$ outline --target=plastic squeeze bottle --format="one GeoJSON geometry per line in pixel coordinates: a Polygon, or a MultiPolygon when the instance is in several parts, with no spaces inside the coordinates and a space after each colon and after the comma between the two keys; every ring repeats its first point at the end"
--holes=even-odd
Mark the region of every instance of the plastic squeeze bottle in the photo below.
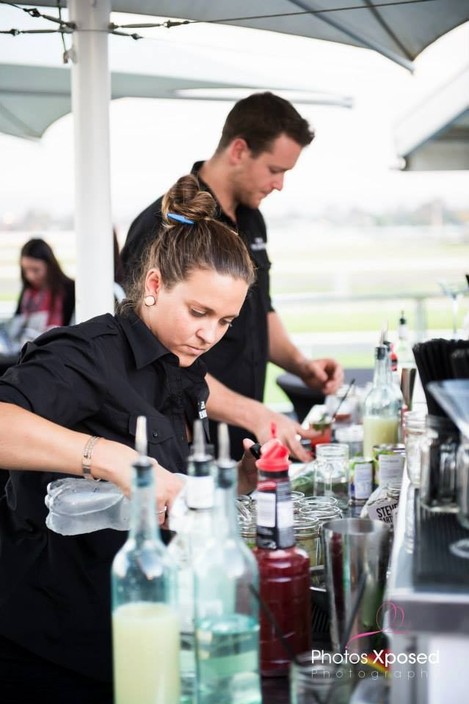
{"type": "Polygon", "coordinates": [[[261,457],[256,463],[259,473],[257,492],[257,522],[255,556],[259,567],[261,608],[260,650],[262,676],[281,676],[288,671],[291,655],[310,650],[312,646],[309,559],[307,553],[295,545],[291,491],[288,469],[288,449],[274,437],[261,447],[261,457]]]}

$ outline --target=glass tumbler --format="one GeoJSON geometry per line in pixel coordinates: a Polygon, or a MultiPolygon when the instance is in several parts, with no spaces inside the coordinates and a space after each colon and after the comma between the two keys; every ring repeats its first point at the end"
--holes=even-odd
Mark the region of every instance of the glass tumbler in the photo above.
{"type": "Polygon", "coordinates": [[[290,698],[291,704],[348,704],[352,693],[355,677],[353,669],[345,666],[339,662],[335,662],[335,655],[326,651],[313,651],[300,654],[290,666],[290,698]]]}
{"type": "Polygon", "coordinates": [[[406,457],[406,468],[408,477],[412,485],[416,487],[420,486],[421,460],[421,456],[422,450],[426,441],[426,414],[418,411],[408,411],[404,416],[405,449],[406,457]]]}

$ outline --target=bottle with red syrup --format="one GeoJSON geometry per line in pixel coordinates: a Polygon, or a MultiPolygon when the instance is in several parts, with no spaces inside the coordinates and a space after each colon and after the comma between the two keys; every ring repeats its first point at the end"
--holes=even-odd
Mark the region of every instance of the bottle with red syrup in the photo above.
{"type": "Polygon", "coordinates": [[[277,438],[273,437],[261,447],[261,457],[256,463],[259,473],[256,497],[257,523],[255,556],[259,567],[260,593],[261,600],[267,608],[261,609],[260,632],[261,675],[266,676],[282,676],[288,673],[290,660],[289,655],[311,650],[312,644],[310,590],[310,565],[307,553],[295,545],[291,491],[288,469],[289,465],[288,450],[277,438]],[[284,645],[278,631],[283,634],[284,645]],[[270,617],[265,612],[270,612],[270,617]]]}

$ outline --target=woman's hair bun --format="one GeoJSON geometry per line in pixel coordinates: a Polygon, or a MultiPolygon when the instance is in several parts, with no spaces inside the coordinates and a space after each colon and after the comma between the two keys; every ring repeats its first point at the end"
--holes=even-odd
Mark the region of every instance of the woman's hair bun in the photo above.
{"type": "Polygon", "coordinates": [[[217,206],[213,196],[207,191],[200,190],[200,186],[197,179],[194,175],[190,174],[182,177],[170,188],[163,198],[162,207],[162,213],[164,218],[168,225],[175,225],[179,223],[167,217],[169,213],[175,213],[195,222],[205,219],[214,217],[216,212],[217,206]]]}

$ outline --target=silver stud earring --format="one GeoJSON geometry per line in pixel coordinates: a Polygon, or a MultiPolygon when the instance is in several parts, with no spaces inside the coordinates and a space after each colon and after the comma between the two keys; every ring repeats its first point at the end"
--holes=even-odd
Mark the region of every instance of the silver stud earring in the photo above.
{"type": "Polygon", "coordinates": [[[144,297],[144,302],[145,306],[150,307],[155,305],[156,303],[156,298],[154,295],[150,294],[144,297]]]}

